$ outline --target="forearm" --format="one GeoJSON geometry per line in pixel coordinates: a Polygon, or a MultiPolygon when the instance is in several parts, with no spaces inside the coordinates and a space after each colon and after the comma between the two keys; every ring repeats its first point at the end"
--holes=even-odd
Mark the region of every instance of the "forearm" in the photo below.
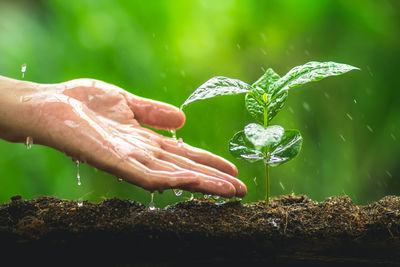
{"type": "Polygon", "coordinates": [[[0,138],[12,142],[24,142],[27,136],[32,136],[34,131],[35,131],[33,126],[37,119],[36,113],[34,109],[34,106],[31,101],[39,90],[40,85],[35,83],[11,79],[0,75],[0,138]]]}

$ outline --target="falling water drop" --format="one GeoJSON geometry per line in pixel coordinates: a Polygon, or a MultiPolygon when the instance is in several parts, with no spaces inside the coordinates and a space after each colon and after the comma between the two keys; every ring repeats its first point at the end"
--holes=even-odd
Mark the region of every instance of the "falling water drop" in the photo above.
{"type": "Polygon", "coordinates": [[[149,211],[154,211],[156,208],[154,202],[154,192],[151,192],[151,198],[148,208],[149,211]]]}
{"type": "Polygon", "coordinates": [[[279,182],[280,186],[281,186],[282,190],[285,190],[285,188],[283,184],[281,183],[283,182],[279,182]]]}
{"type": "Polygon", "coordinates": [[[26,139],[25,146],[26,144],[26,147],[28,150],[31,149],[33,142],[33,138],[30,136],[29,135],[26,139]]]}
{"type": "Polygon", "coordinates": [[[23,79],[24,77],[24,73],[26,72],[27,64],[24,63],[21,67],[22,77],[23,79]]]}
{"type": "Polygon", "coordinates": [[[353,117],[348,113],[346,113],[346,116],[351,120],[353,120],[353,117]]]}
{"type": "Polygon", "coordinates": [[[178,148],[181,148],[183,144],[183,139],[181,138],[179,138],[177,142],[178,148]]]}
{"type": "Polygon", "coordinates": [[[80,172],[79,170],[80,164],[79,160],[76,160],[77,172],[77,178],[78,182],[77,183],[79,187],[81,185],[80,172]]]}
{"type": "Polygon", "coordinates": [[[366,127],[372,134],[374,132],[371,126],[370,125],[366,125],[366,127]]]}
{"type": "Polygon", "coordinates": [[[177,197],[181,196],[183,192],[183,190],[179,189],[173,189],[174,195],[177,197]]]}
{"type": "Polygon", "coordinates": [[[173,139],[177,140],[176,131],[177,130],[170,130],[170,132],[172,136],[173,139]]]}

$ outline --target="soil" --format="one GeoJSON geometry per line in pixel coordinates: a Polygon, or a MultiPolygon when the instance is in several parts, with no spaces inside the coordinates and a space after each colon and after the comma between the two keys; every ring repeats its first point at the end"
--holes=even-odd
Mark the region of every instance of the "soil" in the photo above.
{"type": "Polygon", "coordinates": [[[331,197],[321,202],[312,201],[305,196],[288,195],[271,201],[267,208],[264,202],[245,204],[235,201],[221,204],[214,201],[196,200],[181,202],[165,208],[151,211],[138,202],[114,198],[98,203],[83,202],[81,207],[74,201],[45,196],[30,200],[24,200],[19,196],[12,197],[9,203],[0,205],[0,254],[3,260],[7,257],[12,257],[15,264],[21,261],[40,262],[52,256],[58,257],[56,262],[62,262],[78,257],[97,265],[145,266],[210,265],[236,265],[240,264],[259,265],[333,266],[362,264],[364,266],[400,266],[400,196],[387,196],[375,203],[363,206],[357,206],[347,197],[331,197]]]}

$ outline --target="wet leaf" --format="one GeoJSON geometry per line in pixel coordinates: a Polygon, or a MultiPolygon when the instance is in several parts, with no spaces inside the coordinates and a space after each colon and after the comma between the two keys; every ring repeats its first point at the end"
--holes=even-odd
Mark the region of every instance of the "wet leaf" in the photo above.
{"type": "Polygon", "coordinates": [[[280,76],[273,71],[273,69],[269,68],[255,83],[253,83],[252,87],[255,88],[260,88],[264,90],[265,92],[270,94],[271,93],[269,90],[270,85],[274,83],[281,78],[280,77],[280,76]]]}
{"type": "Polygon", "coordinates": [[[244,131],[241,131],[236,133],[230,141],[229,144],[229,149],[232,155],[236,158],[248,161],[249,162],[255,162],[259,161],[264,160],[264,154],[261,152],[255,149],[251,142],[247,139],[244,133],[244,131]]]}
{"type": "Polygon", "coordinates": [[[272,98],[283,92],[281,91],[286,91],[290,89],[312,81],[317,81],[330,76],[335,76],[343,74],[349,71],[359,69],[355,67],[350,65],[333,62],[320,62],[312,61],[300,66],[297,66],[292,69],[284,76],[274,83],[271,87],[272,98]]]}
{"type": "Polygon", "coordinates": [[[281,141],[283,137],[285,132],[284,128],[278,125],[272,125],[265,128],[265,127],[259,124],[253,123],[249,123],[251,124],[246,125],[244,129],[244,133],[246,137],[254,146],[258,150],[268,147],[272,145],[277,144],[281,141]]]}
{"type": "Polygon", "coordinates": [[[221,76],[217,76],[212,78],[204,83],[191,94],[181,106],[181,108],[193,102],[206,99],[224,95],[234,95],[248,92],[252,89],[250,85],[242,81],[237,79],[233,79],[221,76]]]}
{"type": "Polygon", "coordinates": [[[261,124],[264,124],[264,108],[262,104],[262,97],[265,92],[264,91],[264,90],[258,87],[259,88],[255,88],[252,90],[252,94],[247,93],[245,97],[245,104],[246,108],[251,116],[258,122],[261,124]],[[256,99],[257,97],[258,101],[256,99]]]}
{"type": "Polygon", "coordinates": [[[269,156],[267,159],[268,164],[271,166],[278,166],[284,163],[289,161],[297,156],[301,149],[302,143],[302,137],[299,131],[295,130],[286,130],[282,139],[278,144],[272,146],[270,150],[269,156]]]}

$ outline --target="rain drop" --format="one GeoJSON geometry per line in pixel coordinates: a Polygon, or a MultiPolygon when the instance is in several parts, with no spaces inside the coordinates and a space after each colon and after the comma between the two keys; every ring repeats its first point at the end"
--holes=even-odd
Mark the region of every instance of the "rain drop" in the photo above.
{"type": "Polygon", "coordinates": [[[395,141],[396,141],[396,138],[394,134],[392,132],[391,134],[391,138],[395,141]]]}
{"type": "Polygon", "coordinates": [[[149,211],[154,211],[156,208],[154,202],[154,192],[151,192],[151,198],[148,208],[149,211]]]}
{"type": "Polygon", "coordinates": [[[179,148],[181,148],[183,144],[183,139],[181,138],[179,138],[177,142],[178,149],[179,148]]]}
{"type": "Polygon", "coordinates": [[[346,113],[346,116],[351,120],[353,120],[353,117],[348,113],[346,113]]]}
{"type": "Polygon", "coordinates": [[[285,190],[285,188],[282,183],[283,182],[279,182],[280,186],[281,186],[282,190],[285,190]]]}
{"type": "Polygon", "coordinates": [[[307,102],[303,102],[303,106],[305,110],[309,112],[311,110],[309,104],[307,102]]]}
{"type": "Polygon", "coordinates": [[[341,139],[345,142],[346,141],[343,135],[341,134],[339,135],[341,139]]]}
{"type": "Polygon", "coordinates": [[[354,103],[357,104],[357,100],[355,99],[353,99],[354,103]]]}
{"type": "Polygon", "coordinates": [[[81,185],[80,172],[79,170],[80,164],[79,160],[76,160],[77,172],[77,182],[78,180],[77,185],[79,186],[81,185]]]}
{"type": "Polygon", "coordinates": [[[24,73],[26,72],[27,64],[24,63],[21,67],[22,77],[23,79],[24,77],[24,73]]]}
{"type": "Polygon", "coordinates": [[[176,131],[177,130],[170,130],[170,132],[172,136],[173,139],[177,140],[176,131]]]}
{"type": "Polygon", "coordinates": [[[33,138],[30,136],[29,135],[26,139],[25,146],[26,144],[26,147],[28,150],[31,149],[33,142],[33,138]]]}
{"type": "Polygon", "coordinates": [[[330,95],[326,92],[324,92],[324,94],[325,98],[330,99],[330,95]]]}
{"type": "Polygon", "coordinates": [[[179,189],[173,189],[174,195],[177,197],[181,196],[183,192],[183,190],[179,189]]]}
{"type": "Polygon", "coordinates": [[[258,185],[258,184],[256,180],[256,178],[255,176],[253,180],[256,186],[258,185]]]}
{"type": "Polygon", "coordinates": [[[236,45],[239,50],[241,49],[241,48],[240,44],[238,44],[236,45]]]}
{"type": "Polygon", "coordinates": [[[366,127],[372,134],[374,132],[370,125],[366,125],[366,127]]]}
{"type": "Polygon", "coordinates": [[[385,170],[386,174],[391,178],[393,177],[391,173],[387,170],[385,170]]]}

